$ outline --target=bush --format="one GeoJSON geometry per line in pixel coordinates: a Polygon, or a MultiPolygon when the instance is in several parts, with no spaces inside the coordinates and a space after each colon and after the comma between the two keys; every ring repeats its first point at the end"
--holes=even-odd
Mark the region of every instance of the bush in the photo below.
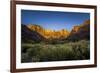
{"type": "Polygon", "coordinates": [[[21,61],[22,63],[27,62],[32,62],[32,60],[30,56],[26,53],[22,53],[21,56],[21,61]]]}
{"type": "MultiPolygon", "coordinates": [[[[22,51],[22,62],[28,62],[26,61],[30,62],[28,61],[33,62],[39,62],[54,61],[62,61],[67,60],[65,61],[70,60],[82,60],[89,59],[90,57],[90,48],[89,43],[90,45],[89,41],[82,40],[77,42],[72,42],[60,44],[56,44],[42,43],[44,42],[36,44],[26,45],[27,47],[27,49],[25,53],[22,51]],[[28,59],[30,60],[27,60],[28,59]]],[[[25,48],[26,48],[24,44],[24,48],[23,46],[22,49],[25,48]]]]}

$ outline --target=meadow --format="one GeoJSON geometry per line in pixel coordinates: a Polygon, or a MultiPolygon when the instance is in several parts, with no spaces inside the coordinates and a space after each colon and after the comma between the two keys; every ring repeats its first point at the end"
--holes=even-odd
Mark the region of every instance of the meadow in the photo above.
{"type": "Polygon", "coordinates": [[[58,42],[54,43],[55,42],[49,43],[51,42],[47,43],[46,42],[32,43],[28,44],[30,43],[22,43],[21,48],[22,48],[21,51],[22,52],[21,55],[21,60],[23,63],[28,62],[40,62],[55,61],[62,61],[77,60],[83,60],[90,59],[90,42],[87,40],[79,40],[81,41],[70,42],[56,43],[58,42]]]}

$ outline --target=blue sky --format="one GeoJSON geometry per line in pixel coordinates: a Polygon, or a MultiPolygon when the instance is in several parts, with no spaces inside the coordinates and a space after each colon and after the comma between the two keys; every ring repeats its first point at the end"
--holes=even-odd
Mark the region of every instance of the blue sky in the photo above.
{"type": "Polygon", "coordinates": [[[89,13],[85,13],[73,12],[65,12],[51,11],[44,11],[30,10],[21,10],[21,23],[25,25],[32,24],[36,24],[41,26],[46,29],[56,30],[57,32],[57,30],[66,29],[70,31],[71,30],[73,26],[82,24],[84,21],[90,19],[90,14],[89,13]]]}

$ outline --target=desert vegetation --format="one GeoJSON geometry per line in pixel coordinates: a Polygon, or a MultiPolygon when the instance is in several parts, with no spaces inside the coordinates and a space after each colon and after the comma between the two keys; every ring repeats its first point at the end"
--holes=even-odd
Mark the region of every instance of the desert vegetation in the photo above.
{"type": "Polygon", "coordinates": [[[82,60],[89,59],[90,57],[90,47],[89,43],[90,45],[89,41],[83,40],[75,42],[64,43],[62,45],[61,43],[57,44],[47,44],[43,42],[32,44],[22,44],[22,62],[38,62],[53,61],[57,61],[72,60],[82,60]]]}

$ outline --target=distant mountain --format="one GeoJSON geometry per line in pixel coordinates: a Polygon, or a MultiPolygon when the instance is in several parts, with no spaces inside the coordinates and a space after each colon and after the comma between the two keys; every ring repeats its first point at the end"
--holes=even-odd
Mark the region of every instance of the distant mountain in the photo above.
{"type": "Polygon", "coordinates": [[[29,29],[37,32],[43,36],[47,39],[60,39],[67,38],[69,34],[69,31],[68,31],[64,29],[57,31],[48,29],[44,29],[44,28],[38,25],[32,24],[30,24],[26,26],[29,28],[29,29]]]}
{"type": "Polygon", "coordinates": [[[74,40],[72,41],[78,40],[82,39],[81,40],[83,39],[88,40],[90,39],[90,20],[86,20],[84,23],[78,26],[74,26],[71,31],[70,34],[67,39],[70,40],[74,40]]]}
{"type": "Polygon", "coordinates": [[[45,39],[44,37],[35,31],[30,30],[27,26],[22,24],[21,27],[21,34],[22,38],[21,36],[22,42],[39,42],[45,39]]]}
{"type": "Polygon", "coordinates": [[[50,40],[57,40],[55,39],[60,40],[67,40],[71,41],[84,40],[89,40],[90,38],[90,20],[86,20],[84,23],[73,27],[71,31],[70,32],[66,29],[58,30],[58,31],[47,29],[44,28],[39,25],[35,24],[23,25],[22,23],[22,30],[21,28],[22,36],[22,42],[26,42],[35,41],[36,42],[43,41],[47,40],[45,41],[50,40]]]}

